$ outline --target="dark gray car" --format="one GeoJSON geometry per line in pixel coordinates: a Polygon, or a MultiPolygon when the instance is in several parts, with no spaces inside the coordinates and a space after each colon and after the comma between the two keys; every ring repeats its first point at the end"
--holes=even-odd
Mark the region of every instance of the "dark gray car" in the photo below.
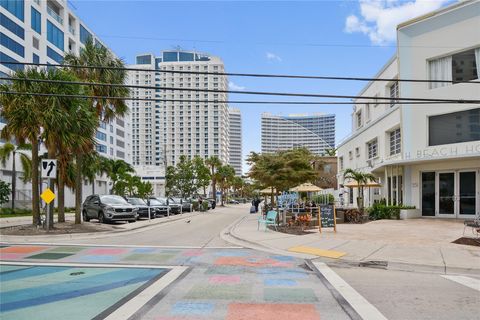
{"type": "Polygon", "coordinates": [[[127,202],[131,204],[137,208],[138,210],[138,217],[141,218],[154,218],[155,214],[152,212],[150,215],[150,208],[148,204],[142,199],[140,198],[130,197],[126,197],[127,202]]]}
{"type": "Polygon", "coordinates": [[[193,206],[191,201],[187,199],[177,198],[173,198],[173,199],[178,205],[179,203],[182,209],[182,212],[192,212],[193,210],[192,208],[193,206]]]}
{"type": "Polygon", "coordinates": [[[156,217],[161,216],[168,216],[169,214],[169,207],[166,202],[166,201],[160,198],[155,198],[153,197],[149,199],[148,198],[147,202],[151,209],[154,213],[156,217]]]}
{"type": "Polygon", "coordinates": [[[135,222],[138,216],[138,209],[134,206],[130,204],[122,197],[114,195],[92,195],[87,197],[82,206],[82,212],[83,220],[88,222],[91,219],[98,219],[100,223],[115,221],[122,221],[135,222]]]}

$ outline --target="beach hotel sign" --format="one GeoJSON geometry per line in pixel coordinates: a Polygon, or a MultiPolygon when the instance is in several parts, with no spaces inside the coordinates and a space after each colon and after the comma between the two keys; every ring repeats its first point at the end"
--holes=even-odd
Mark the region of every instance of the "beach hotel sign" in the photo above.
{"type": "Polygon", "coordinates": [[[475,144],[471,144],[464,146],[456,146],[436,147],[416,150],[416,152],[404,152],[404,160],[415,159],[425,159],[438,158],[459,156],[463,156],[476,155],[480,156],[480,141],[475,144]]]}

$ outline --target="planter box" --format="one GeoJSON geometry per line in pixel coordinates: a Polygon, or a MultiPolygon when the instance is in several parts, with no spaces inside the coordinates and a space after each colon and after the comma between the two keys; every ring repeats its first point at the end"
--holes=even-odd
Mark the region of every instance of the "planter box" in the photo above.
{"type": "Polygon", "coordinates": [[[415,218],[419,218],[421,217],[421,213],[419,209],[401,209],[400,212],[400,220],[410,219],[415,218]]]}

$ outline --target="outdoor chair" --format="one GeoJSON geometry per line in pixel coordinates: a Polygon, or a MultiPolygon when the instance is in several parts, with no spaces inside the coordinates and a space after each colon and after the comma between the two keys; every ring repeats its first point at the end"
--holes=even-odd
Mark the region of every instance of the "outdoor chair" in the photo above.
{"type": "Polygon", "coordinates": [[[474,216],[476,217],[472,220],[465,220],[464,223],[464,228],[463,235],[465,235],[465,231],[467,227],[470,227],[472,231],[472,234],[479,238],[480,234],[480,213],[478,213],[474,216]]]}
{"type": "Polygon", "coordinates": [[[277,219],[278,213],[275,211],[268,211],[265,218],[259,217],[258,221],[257,230],[259,230],[260,224],[264,224],[265,226],[264,232],[265,230],[266,232],[268,224],[269,225],[274,225],[276,231],[277,229],[277,219]]]}

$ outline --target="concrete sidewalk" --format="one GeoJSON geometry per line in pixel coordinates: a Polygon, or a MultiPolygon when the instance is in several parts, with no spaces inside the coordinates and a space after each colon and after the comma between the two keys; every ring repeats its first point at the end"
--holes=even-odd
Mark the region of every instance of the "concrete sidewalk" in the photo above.
{"type": "Polygon", "coordinates": [[[480,274],[480,247],[455,244],[450,242],[462,237],[464,227],[462,221],[439,219],[383,220],[370,222],[365,224],[338,224],[336,234],[332,228],[322,229],[322,234],[315,230],[312,234],[304,235],[291,235],[269,230],[265,231],[257,229],[258,214],[247,215],[230,228],[224,232],[225,239],[230,238],[248,247],[311,259],[317,259],[335,265],[371,266],[389,269],[432,272],[448,274],[457,273],[480,274]],[[288,250],[299,246],[306,247],[307,251],[316,249],[331,250],[346,254],[337,259],[327,258],[316,255],[292,252],[288,250]]]}

